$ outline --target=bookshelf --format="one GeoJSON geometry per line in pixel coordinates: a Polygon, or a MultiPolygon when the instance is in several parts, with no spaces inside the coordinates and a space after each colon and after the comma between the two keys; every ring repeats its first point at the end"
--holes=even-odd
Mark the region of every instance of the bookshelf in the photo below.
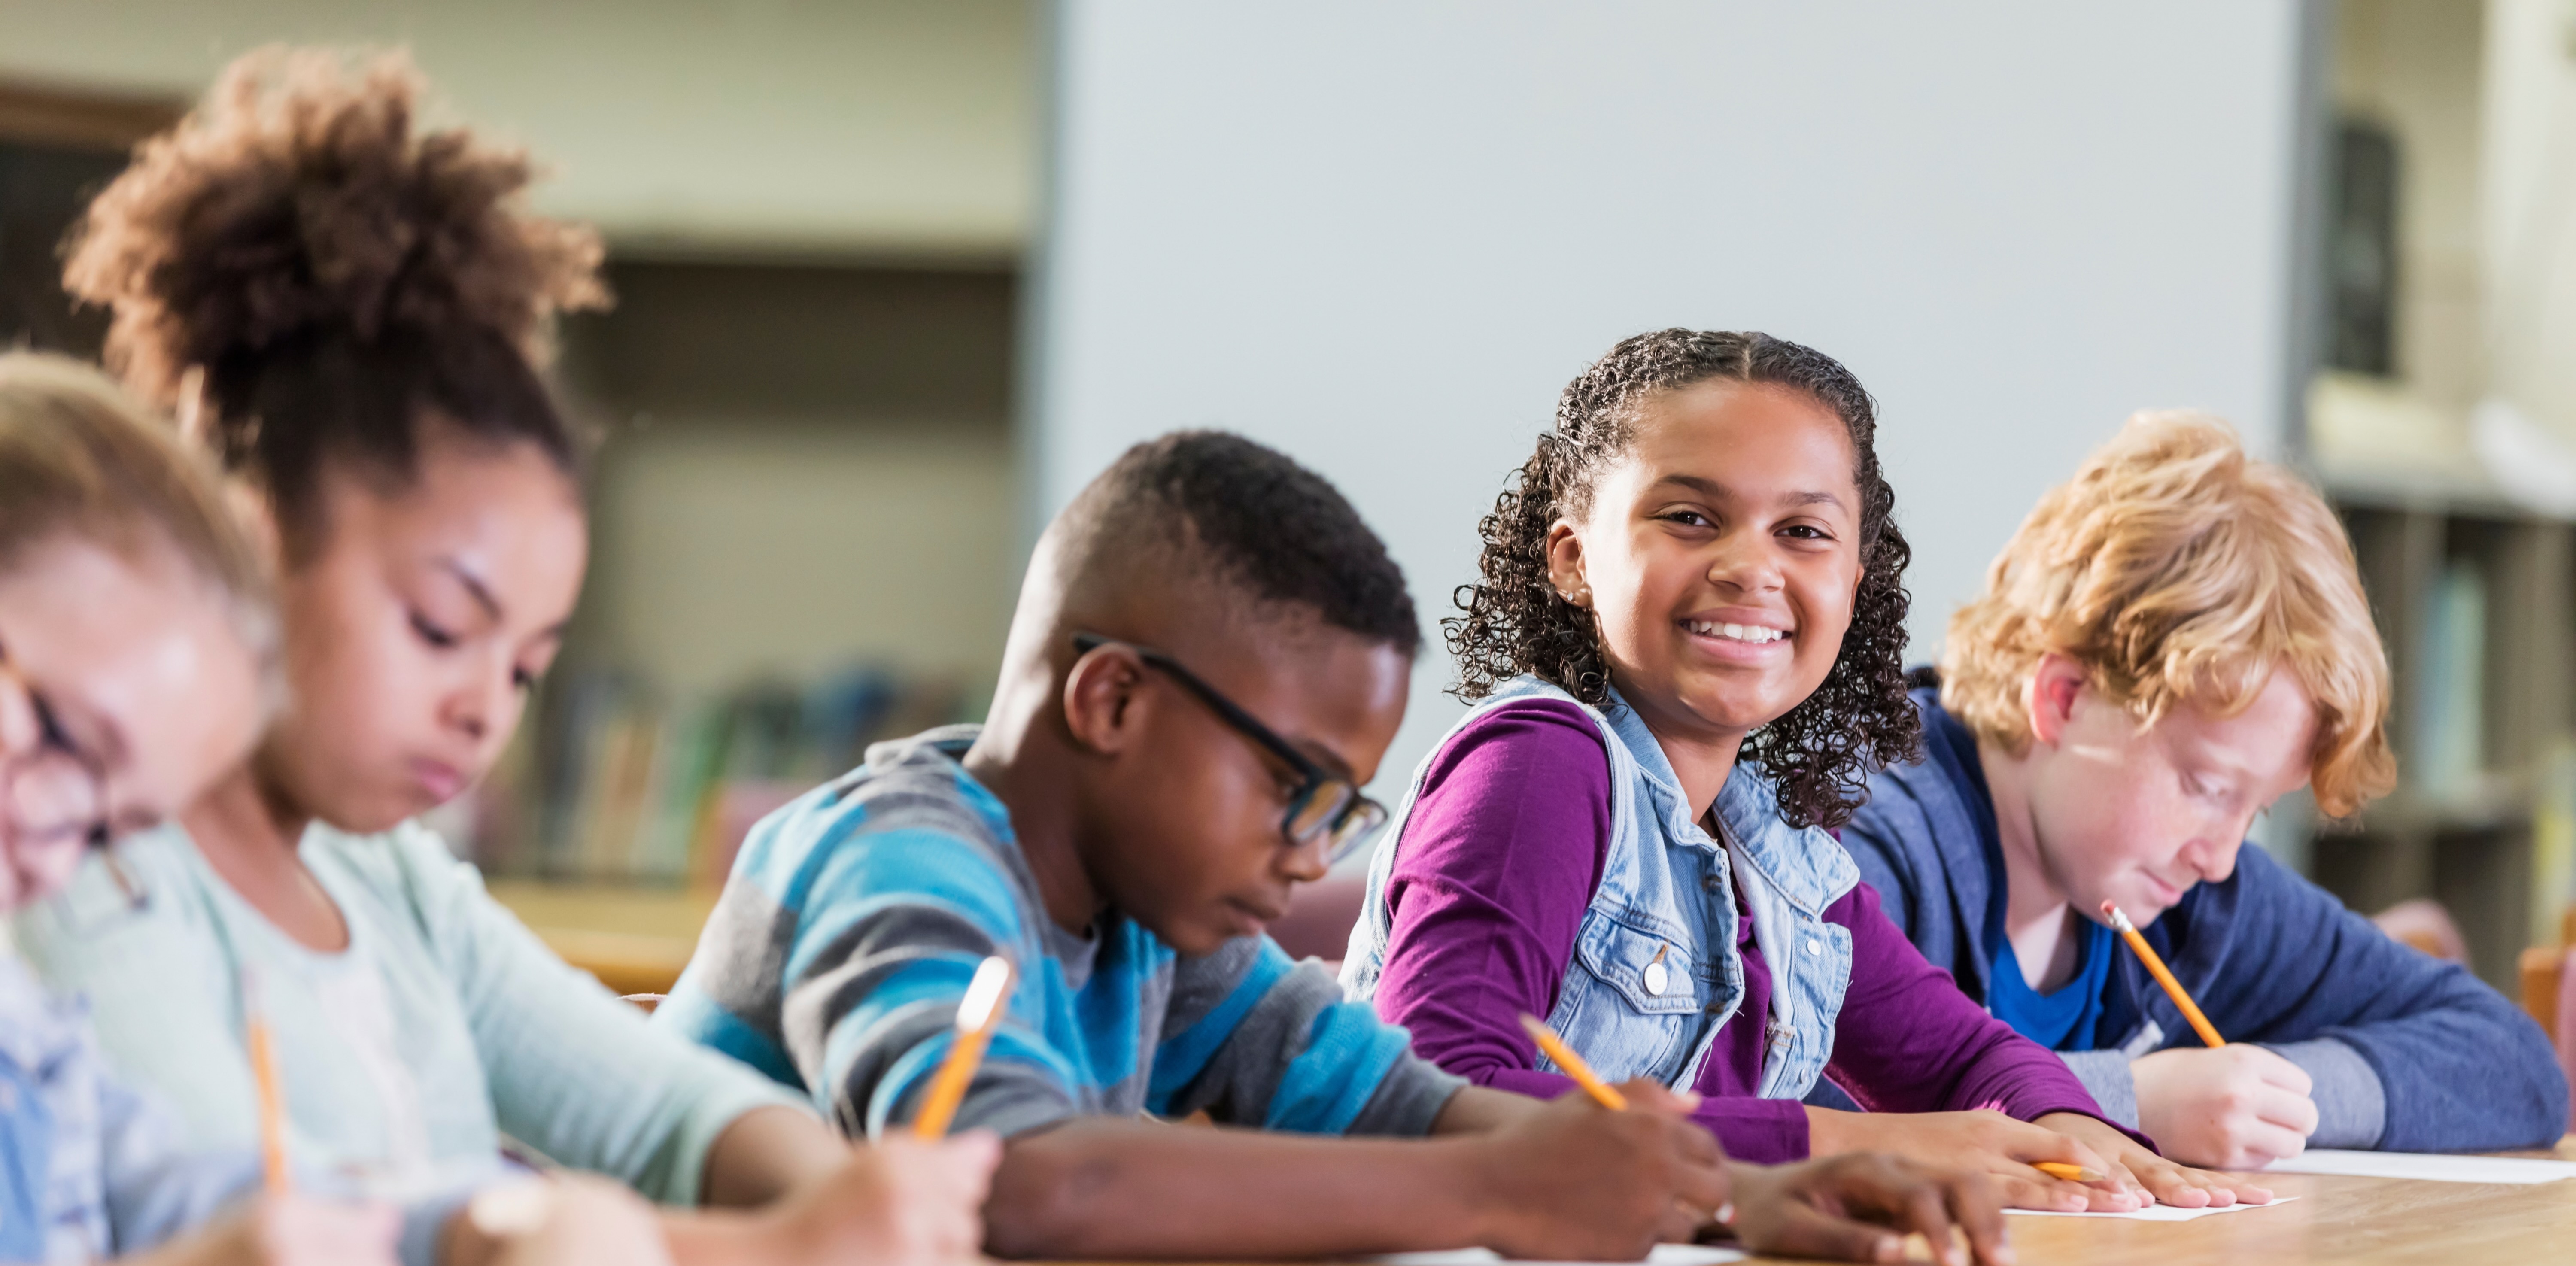
{"type": "Polygon", "coordinates": [[[2326,824],[2311,841],[2313,877],[2355,909],[2371,912],[2411,897],[2432,897],[2447,906],[2467,937],[2472,966],[2482,978],[2511,993],[2521,949],[2552,938],[2566,900],[2576,803],[2571,803],[2571,685],[2576,679],[2576,525],[2521,509],[2474,480],[2367,480],[2329,475],[2323,481],[2352,538],[2374,617],[2388,646],[2395,681],[2389,732],[2401,766],[2399,789],[2349,824],[2326,824]]]}

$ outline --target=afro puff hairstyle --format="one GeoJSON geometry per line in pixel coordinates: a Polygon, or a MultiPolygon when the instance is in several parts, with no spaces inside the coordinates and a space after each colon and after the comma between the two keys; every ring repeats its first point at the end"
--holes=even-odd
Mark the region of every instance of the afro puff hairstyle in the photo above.
{"type": "Polygon", "coordinates": [[[270,47],[240,57],[187,119],[138,147],[133,164],[96,198],[69,244],[64,285],[78,299],[111,309],[106,359],[144,397],[200,416],[224,466],[257,481],[276,507],[292,558],[310,552],[318,534],[319,477],[326,461],[355,460],[400,483],[415,474],[422,429],[434,423],[485,443],[532,442],[569,476],[578,476],[584,444],[539,378],[558,312],[606,306],[599,239],[589,228],[530,216],[519,205],[533,172],[525,153],[484,143],[462,129],[418,130],[423,79],[404,55],[270,47]]]}

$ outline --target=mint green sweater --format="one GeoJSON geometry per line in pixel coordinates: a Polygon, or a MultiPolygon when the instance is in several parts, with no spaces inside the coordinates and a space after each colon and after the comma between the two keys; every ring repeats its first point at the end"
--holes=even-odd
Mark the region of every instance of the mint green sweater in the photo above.
{"type": "Polygon", "coordinates": [[[176,825],[132,838],[89,860],[66,893],[20,913],[14,927],[21,953],[54,990],[87,994],[104,1054],[127,1078],[159,1092],[184,1117],[193,1147],[254,1147],[258,1134],[256,1099],[244,1044],[240,966],[251,965],[276,1042],[297,1164],[332,1166],[395,1197],[493,1165],[504,1134],[563,1165],[609,1175],[666,1204],[697,1204],[706,1152],[731,1121],[761,1104],[804,1102],[749,1069],[646,1024],[643,1014],[558,958],[485,892],[478,874],[417,823],[374,837],[353,837],[316,824],[301,841],[300,855],[349,923],[351,947],[330,955],[294,943],[223,883],[176,825]]]}

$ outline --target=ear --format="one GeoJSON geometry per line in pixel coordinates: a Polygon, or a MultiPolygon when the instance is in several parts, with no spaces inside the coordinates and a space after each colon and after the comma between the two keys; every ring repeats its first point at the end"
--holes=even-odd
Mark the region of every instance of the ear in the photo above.
{"type": "Polygon", "coordinates": [[[2060,742],[2070,722],[2078,698],[2088,685],[2088,675],[2080,664],[2068,657],[2049,651],[2035,665],[2025,688],[2025,722],[2035,741],[2052,746],[2060,742]]]}
{"type": "Polygon", "coordinates": [[[1571,520],[1559,519],[1550,526],[1545,542],[1550,581],[1557,593],[1570,603],[1591,610],[1592,598],[1585,570],[1581,538],[1571,520]]]}
{"type": "Polygon", "coordinates": [[[1067,673],[1061,696],[1066,726],[1077,747],[1101,755],[1115,755],[1136,745],[1150,708],[1150,694],[1142,689],[1149,670],[1129,647],[1103,644],[1077,657],[1067,673]]]}

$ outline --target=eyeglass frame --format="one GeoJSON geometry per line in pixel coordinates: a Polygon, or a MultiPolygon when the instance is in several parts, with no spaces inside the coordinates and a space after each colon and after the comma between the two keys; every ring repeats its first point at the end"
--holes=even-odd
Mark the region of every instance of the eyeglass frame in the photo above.
{"type": "Polygon", "coordinates": [[[14,759],[0,759],[0,788],[7,791],[0,804],[12,817],[17,813],[15,785],[21,770],[45,758],[49,750],[71,761],[91,785],[93,820],[84,825],[68,822],[40,833],[39,841],[61,834],[77,835],[87,847],[103,847],[109,838],[107,774],[92,756],[70,741],[53,708],[0,644],[0,676],[24,694],[39,727],[39,744],[33,751],[14,759]]]}
{"type": "Polygon", "coordinates": [[[1292,833],[1290,825],[1315,796],[1334,783],[1350,789],[1351,801],[1316,830],[1329,838],[1355,814],[1372,813],[1376,821],[1327,848],[1326,865],[1338,864],[1374,840],[1391,818],[1386,806],[1364,794],[1356,782],[1324,768],[1259,719],[1166,652],[1125,640],[1087,633],[1075,633],[1071,639],[1078,656],[1107,645],[1123,648],[1136,655],[1141,662],[1170,676],[1216,712],[1223,721],[1290,766],[1302,779],[1280,819],[1280,834],[1289,845],[1302,848],[1308,841],[1292,833]]]}

